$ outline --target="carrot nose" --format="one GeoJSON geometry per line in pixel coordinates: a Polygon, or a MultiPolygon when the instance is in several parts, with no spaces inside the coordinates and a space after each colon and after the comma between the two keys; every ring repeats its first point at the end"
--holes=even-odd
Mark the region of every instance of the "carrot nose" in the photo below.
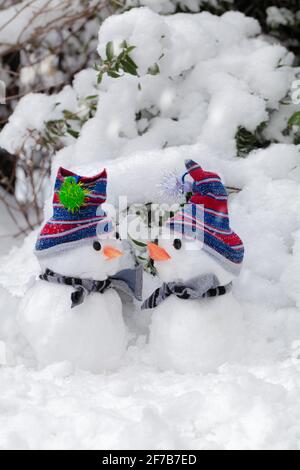
{"type": "Polygon", "coordinates": [[[171,257],[167,252],[167,251],[158,245],[154,243],[149,243],[147,244],[148,248],[148,251],[151,258],[155,261],[165,261],[171,259],[171,257]]]}
{"type": "Polygon", "coordinates": [[[112,260],[117,258],[123,256],[124,253],[116,248],[115,248],[111,246],[105,246],[103,249],[103,253],[105,257],[109,260],[112,260]]]}

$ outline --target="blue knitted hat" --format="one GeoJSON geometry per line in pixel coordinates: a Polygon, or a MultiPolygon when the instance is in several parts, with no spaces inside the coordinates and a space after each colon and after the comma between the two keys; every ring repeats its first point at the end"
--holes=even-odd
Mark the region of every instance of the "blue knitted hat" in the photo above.
{"type": "Polygon", "coordinates": [[[230,228],[228,209],[228,195],[219,175],[211,172],[204,171],[199,164],[191,160],[186,160],[186,166],[187,172],[194,180],[192,188],[192,196],[188,204],[172,218],[167,222],[167,226],[173,231],[189,239],[196,239],[203,242],[203,249],[216,258],[228,270],[237,274],[241,268],[244,256],[244,246],[242,241],[238,235],[230,228]]]}
{"type": "Polygon", "coordinates": [[[107,215],[101,206],[106,200],[107,176],[106,170],[99,174],[93,177],[83,177],[62,168],[59,168],[54,188],[53,207],[53,215],[43,228],[38,238],[35,249],[37,256],[43,256],[89,242],[90,240],[109,236],[113,231],[113,226],[112,221],[107,218],[107,215]]]}

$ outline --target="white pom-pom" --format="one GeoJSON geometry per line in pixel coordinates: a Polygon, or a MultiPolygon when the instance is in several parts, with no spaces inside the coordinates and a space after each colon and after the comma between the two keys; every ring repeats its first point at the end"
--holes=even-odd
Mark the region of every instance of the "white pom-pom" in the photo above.
{"type": "Polygon", "coordinates": [[[191,191],[192,187],[192,183],[184,182],[181,175],[180,175],[174,171],[169,171],[171,172],[165,173],[159,186],[161,193],[167,196],[168,198],[176,200],[180,199],[185,193],[191,191]]]}

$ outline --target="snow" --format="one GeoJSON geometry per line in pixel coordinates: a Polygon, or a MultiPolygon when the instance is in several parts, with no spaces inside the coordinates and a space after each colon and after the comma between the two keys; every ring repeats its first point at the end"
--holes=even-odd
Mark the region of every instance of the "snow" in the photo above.
{"type": "MultiPolygon", "coordinates": [[[[261,36],[258,23],[235,12],[218,17],[208,14],[161,16],[147,9],[138,9],[107,20],[100,31],[99,52],[110,39],[117,44],[124,39],[137,47],[132,55],[139,65],[140,77],[125,76],[117,80],[105,77],[99,88],[99,105],[95,117],[86,123],[77,142],[71,139],[55,157],[52,170],[52,184],[59,165],[86,175],[96,174],[105,166],[108,170],[108,203],[117,203],[119,196],[126,195],[129,203],[167,202],[158,188],[166,171],[184,172],[184,160],[190,158],[201,163],[204,168],[220,174],[226,185],[239,189],[229,197],[231,225],[244,241],[246,252],[244,268],[234,283],[233,296],[242,314],[234,321],[235,311],[228,313],[233,323],[224,324],[225,338],[237,351],[220,359],[211,367],[202,350],[204,370],[195,372],[184,365],[185,349],[181,350],[180,373],[170,369],[162,371],[157,361],[164,362],[168,349],[152,351],[149,345],[149,330],[164,322],[164,330],[179,312],[171,307],[164,319],[158,318],[159,311],[143,313],[137,308],[124,305],[124,316],[129,335],[129,344],[118,370],[94,374],[74,368],[70,362],[59,362],[46,367],[37,364],[34,355],[20,334],[15,318],[17,307],[40,271],[32,250],[36,234],[30,235],[23,247],[0,259],[0,283],[7,292],[1,291],[0,358],[4,365],[0,370],[0,447],[34,449],[56,448],[111,449],[123,448],[186,449],[299,449],[300,310],[300,148],[287,140],[250,154],[246,159],[236,158],[235,135],[238,125],[253,130],[272,114],[272,133],[283,125],[274,121],[279,103],[288,93],[296,69],[291,68],[292,58],[281,45],[273,45],[261,36]],[[156,76],[147,75],[147,70],[154,62],[159,62],[161,73],[156,76]],[[144,110],[143,121],[136,122],[136,114],[144,110]],[[187,23],[194,34],[186,34],[184,28],[187,23]]],[[[32,96],[13,116],[1,135],[1,146],[18,146],[39,110],[39,100],[32,96]],[[25,112],[32,102],[32,113],[25,112]]],[[[92,94],[94,71],[83,71],[75,79],[73,87],[68,88],[65,103],[78,106],[77,98],[92,94]]],[[[202,323],[193,308],[187,310],[186,322],[176,324],[176,334],[184,341],[187,331],[202,323]]],[[[145,273],[144,299],[159,285],[159,280],[145,273]]],[[[40,115],[36,126],[50,116],[57,97],[47,97],[44,102],[50,114],[40,115]]],[[[219,319],[211,325],[215,333],[207,338],[206,347],[217,341],[219,319]]],[[[51,215],[51,201],[47,200],[45,220],[51,215]]]]}
{"type": "Polygon", "coordinates": [[[15,44],[19,42],[28,40],[33,35],[41,28],[45,28],[55,22],[59,25],[64,24],[65,18],[69,16],[74,16],[82,11],[82,6],[78,0],[74,1],[70,5],[70,2],[54,0],[23,0],[1,11],[1,28],[0,33],[1,53],[3,53],[15,44]]]}
{"type": "Polygon", "coordinates": [[[184,302],[172,297],[157,307],[153,313],[149,343],[150,354],[153,362],[161,370],[174,370],[180,373],[192,372],[197,373],[201,372],[208,373],[217,371],[219,367],[225,363],[231,363],[241,359],[241,351],[244,346],[245,325],[243,321],[243,312],[241,307],[231,294],[227,294],[224,298],[220,297],[213,300],[203,300],[199,310],[199,302],[191,300],[184,302]]]}
{"type": "Polygon", "coordinates": [[[299,370],[299,346],[289,353],[291,358],[268,367],[244,367],[240,364],[224,366],[218,374],[204,375],[161,373],[141,359],[144,351],[136,347],[130,350],[128,356],[131,364],[126,364],[116,373],[97,375],[80,372],[75,374],[68,363],[62,363],[37,371],[19,366],[15,368],[3,368],[0,375],[1,393],[0,407],[2,411],[1,416],[0,448],[25,449],[144,449],[293,449],[298,448],[299,418],[299,370]]]}
{"type": "Polygon", "coordinates": [[[275,28],[279,25],[288,26],[286,25],[291,25],[295,24],[295,17],[293,13],[289,9],[285,8],[280,8],[273,6],[268,8],[267,9],[267,20],[268,24],[275,28]]]}

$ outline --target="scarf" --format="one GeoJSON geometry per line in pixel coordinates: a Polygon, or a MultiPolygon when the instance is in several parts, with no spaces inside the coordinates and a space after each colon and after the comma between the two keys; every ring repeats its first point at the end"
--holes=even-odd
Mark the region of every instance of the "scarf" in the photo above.
{"type": "Polygon", "coordinates": [[[75,308],[84,302],[87,296],[93,293],[98,293],[103,294],[107,289],[112,288],[116,289],[121,295],[125,294],[126,297],[135,298],[141,301],[142,293],[143,270],[142,265],[134,269],[126,269],[121,271],[115,275],[109,277],[105,280],[101,281],[64,276],[47,269],[44,274],[40,275],[40,279],[48,282],[67,285],[73,287],[74,291],[71,295],[71,308],[75,308]]]}
{"type": "Polygon", "coordinates": [[[212,274],[206,274],[192,279],[185,284],[173,282],[165,283],[159,288],[154,291],[151,295],[142,305],[142,310],[151,309],[156,308],[159,304],[172,295],[174,295],[180,299],[200,299],[224,295],[232,289],[232,283],[220,287],[218,278],[212,274]]]}

